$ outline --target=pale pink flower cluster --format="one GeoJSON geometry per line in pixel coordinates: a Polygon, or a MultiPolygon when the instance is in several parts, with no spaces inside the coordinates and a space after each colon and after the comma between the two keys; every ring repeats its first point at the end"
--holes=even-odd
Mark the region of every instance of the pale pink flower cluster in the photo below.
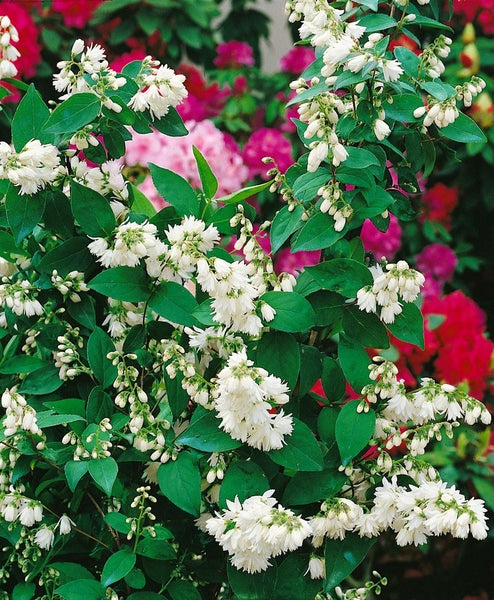
{"type": "MultiPolygon", "coordinates": [[[[173,171],[188,180],[193,187],[201,188],[201,183],[193,153],[193,146],[197,147],[205,157],[218,180],[218,196],[226,195],[240,188],[249,176],[249,171],[243,160],[235,143],[215,126],[212,121],[206,120],[198,122],[188,120],[185,125],[189,131],[189,135],[182,137],[168,137],[155,130],[152,134],[142,134],[134,133],[131,141],[127,142],[127,150],[124,158],[126,166],[140,166],[145,167],[150,162],[173,171]]],[[[139,187],[154,205],[160,208],[166,205],[155,188],[149,175],[139,187]]]]}
{"type": "Polygon", "coordinates": [[[253,362],[247,358],[246,351],[242,350],[230,356],[225,367],[219,372],[215,380],[216,386],[213,391],[214,407],[221,422],[220,426],[233,438],[264,451],[282,448],[285,435],[291,434],[293,427],[292,416],[284,414],[283,410],[272,413],[272,409],[287,403],[289,399],[289,387],[277,377],[271,375],[264,369],[253,366],[253,362]]]}
{"type": "Polygon", "coordinates": [[[211,517],[205,521],[205,530],[213,536],[223,549],[227,551],[231,558],[231,563],[238,569],[251,573],[256,573],[267,569],[270,565],[270,558],[299,548],[311,533],[311,527],[307,521],[280,505],[276,506],[277,500],[273,498],[274,490],[269,490],[261,496],[253,496],[241,503],[237,496],[234,501],[227,500],[227,509],[215,517],[211,517]]]}

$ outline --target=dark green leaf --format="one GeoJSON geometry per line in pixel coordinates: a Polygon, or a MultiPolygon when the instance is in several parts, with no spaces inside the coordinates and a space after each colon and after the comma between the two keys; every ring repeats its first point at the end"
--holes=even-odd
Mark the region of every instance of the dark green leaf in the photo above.
{"type": "Polygon", "coordinates": [[[359,393],[364,386],[370,383],[368,366],[372,363],[364,348],[360,343],[345,335],[340,335],[338,347],[338,354],[339,362],[345,376],[354,390],[359,393]]]}
{"type": "Polygon", "coordinates": [[[310,390],[321,375],[322,365],[321,355],[318,349],[313,346],[302,344],[300,346],[300,378],[298,392],[298,396],[303,397],[310,390]]]}
{"type": "Polygon", "coordinates": [[[204,194],[209,198],[213,198],[218,189],[218,182],[216,176],[215,176],[205,158],[198,148],[193,145],[193,151],[201,181],[204,194]]]}
{"type": "Polygon", "coordinates": [[[105,492],[107,496],[111,496],[112,489],[118,474],[118,465],[112,457],[106,457],[104,458],[92,459],[89,461],[88,468],[89,473],[96,484],[105,492]]]}
{"type": "Polygon", "coordinates": [[[145,215],[150,219],[154,217],[157,213],[156,209],[147,197],[135,186],[129,183],[128,185],[132,200],[131,207],[133,212],[145,215]]]}
{"type": "Polygon", "coordinates": [[[345,377],[341,368],[337,361],[335,359],[326,356],[323,360],[323,364],[321,380],[325,395],[330,402],[339,402],[343,397],[345,393],[346,385],[345,377]]]}
{"type": "Polygon", "coordinates": [[[44,196],[40,194],[30,195],[27,194],[21,195],[16,187],[11,186],[8,191],[6,197],[5,204],[8,222],[12,232],[16,244],[18,244],[28,235],[32,232],[35,227],[41,220],[45,207],[45,200],[44,196]]]}
{"type": "Polygon", "coordinates": [[[88,461],[68,461],[65,465],[64,469],[67,482],[70,490],[74,492],[77,485],[80,480],[88,471],[88,461]]]}
{"type": "Polygon", "coordinates": [[[97,581],[86,579],[78,579],[65,584],[59,587],[55,591],[55,593],[65,600],[81,600],[82,597],[85,600],[106,600],[106,593],[104,587],[97,581]]]}
{"type": "Polygon", "coordinates": [[[372,275],[369,269],[364,265],[353,259],[338,258],[310,267],[306,267],[306,270],[321,288],[336,292],[348,298],[355,298],[359,289],[367,285],[371,285],[373,281],[372,275]]]}
{"type": "Polygon", "coordinates": [[[386,325],[390,332],[398,339],[415,345],[424,350],[424,327],[423,316],[419,308],[414,303],[404,303],[402,309],[402,313],[396,316],[394,322],[386,325]]]}
{"type": "Polygon", "coordinates": [[[161,167],[149,162],[149,166],[154,184],[159,194],[170,204],[175,208],[179,215],[184,216],[192,215],[198,217],[200,212],[199,202],[196,193],[190,185],[184,178],[170,170],[161,167]]]}
{"type": "MultiPolygon", "coordinates": [[[[324,290],[320,290],[311,294],[307,298],[311,304],[316,314],[316,325],[321,327],[332,326],[342,318],[345,306],[345,298],[339,294],[324,290]]],[[[315,285],[319,287],[317,280],[313,280],[315,285]]],[[[311,275],[307,271],[307,275],[312,279],[311,275]]]]}
{"type": "Polygon", "coordinates": [[[183,122],[179,114],[175,108],[169,107],[168,113],[160,119],[153,121],[153,127],[166,135],[172,137],[179,137],[187,135],[188,131],[183,122]]]}
{"type": "Polygon", "coordinates": [[[303,599],[312,600],[321,589],[321,581],[311,579],[307,572],[310,558],[309,554],[293,554],[286,557],[278,568],[278,575],[276,581],[276,588],[272,600],[301,600],[303,599]]]}
{"type": "Polygon", "coordinates": [[[309,219],[302,228],[295,239],[292,244],[292,253],[303,251],[318,250],[328,248],[334,244],[344,236],[344,232],[337,232],[334,228],[334,219],[327,214],[319,211],[309,219]]]}
{"type": "Polygon", "coordinates": [[[304,423],[293,417],[293,430],[290,436],[285,436],[285,445],[280,450],[272,450],[266,453],[274,462],[289,469],[300,471],[321,471],[323,468],[323,457],[318,443],[309,427],[304,423]]]}
{"type": "Polygon", "coordinates": [[[149,279],[144,269],[138,267],[134,268],[127,266],[120,266],[114,268],[108,269],[100,273],[87,284],[90,289],[93,289],[101,294],[118,300],[132,302],[139,302],[148,300],[150,293],[149,279]]]}
{"type": "Polygon", "coordinates": [[[264,294],[260,297],[261,302],[265,302],[275,309],[276,313],[274,319],[269,322],[269,327],[279,331],[292,332],[300,332],[308,330],[315,325],[315,313],[310,303],[302,296],[294,292],[271,291],[264,294]]]}
{"type": "Polygon", "coordinates": [[[387,117],[391,118],[398,121],[415,122],[417,121],[413,114],[414,110],[424,105],[419,95],[411,94],[397,94],[392,97],[393,102],[384,104],[384,108],[387,117]]]}
{"type": "Polygon", "coordinates": [[[28,374],[26,378],[23,381],[18,391],[23,394],[40,395],[48,394],[60,388],[63,383],[59,376],[59,369],[52,365],[50,365],[36,370],[28,374]]]}
{"type": "Polygon", "coordinates": [[[229,434],[219,428],[220,421],[215,411],[210,411],[198,406],[195,411],[188,428],[176,438],[176,442],[183,445],[199,450],[207,452],[222,452],[234,449],[242,446],[241,442],[232,439],[229,434]]]}
{"type": "Polygon", "coordinates": [[[50,275],[54,269],[63,277],[75,270],[83,272],[92,264],[94,263],[94,259],[88,249],[88,239],[80,236],[70,238],[48,252],[39,262],[38,269],[50,275]]]}
{"type": "Polygon", "coordinates": [[[0,374],[12,374],[29,373],[36,370],[50,365],[51,364],[35,356],[23,355],[17,355],[4,361],[0,368],[0,374]]]}
{"type": "Polygon", "coordinates": [[[191,327],[197,325],[197,321],[192,314],[198,307],[197,299],[185,288],[178,283],[169,281],[170,282],[162,282],[156,289],[149,302],[149,306],[153,310],[160,316],[172,322],[191,327]]]}
{"type": "Polygon", "coordinates": [[[94,330],[96,326],[96,319],[95,302],[94,298],[84,293],[81,297],[81,301],[76,303],[72,302],[67,303],[66,307],[68,313],[76,322],[90,330],[94,330]]]}
{"type": "Polygon", "coordinates": [[[194,585],[188,581],[182,580],[174,580],[167,588],[167,592],[171,597],[172,600],[203,600],[200,594],[194,585]]]}
{"type": "Polygon", "coordinates": [[[120,533],[127,534],[131,528],[130,523],[127,522],[127,517],[119,512],[115,512],[105,513],[104,520],[111,528],[120,533]]]}
{"type": "Polygon", "coordinates": [[[358,413],[357,408],[361,400],[354,400],[349,402],[342,408],[336,421],[335,432],[337,444],[340,452],[342,466],[347,466],[357,454],[366,447],[374,432],[376,417],[374,410],[358,413]]]}
{"type": "Polygon", "coordinates": [[[83,231],[89,236],[96,237],[105,237],[112,234],[116,226],[116,222],[114,214],[107,199],[96,191],[71,180],[71,207],[73,215],[83,231]]]}
{"type": "Polygon", "coordinates": [[[481,143],[485,143],[487,140],[486,136],[476,123],[469,117],[461,112],[455,121],[449,125],[440,129],[439,131],[442,136],[455,141],[465,143],[472,142],[481,143]]]}
{"type": "Polygon", "coordinates": [[[114,411],[114,404],[111,397],[105,392],[101,386],[96,386],[90,393],[87,401],[86,418],[88,423],[99,423],[102,419],[111,417],[114,411]]]}
{"type": "Polygon", "coordinates": [[[304,213],[304,207],[298,204],[294,209],[290,211],[288,206],[284,206],[276,214],[273,220],[270,231],[270,236],[272,253],[276,253],[283,244],[299,226],[301,222],[301,217],[304,213]]]}
{"type": "Polygon", "coordinates": [[[375,348],[384,349],[389,347],[389,339],[386,329],[376,314],[364,312],[354,305],[347,305],[343,315],[343,331],[350,337],[356,340],[364,346],[371,348],[375,348]]]}
{"type": "Polygon", "coordinates": [[[145,538],[141,539],[137,546],[136,552],[140,555],[158,560],[174,560],[176,557],[176,552],[169,542],[167,540],[148,537],[145,538]]]}
{"type": "Polygon", "coordinates": [[[117,367],[112,364],[111,360],[107,358],[108,353],[115,351],[115,345],[109,336],[101,328],[96,327],[89,337],[87,347],[88,362],[98,382],[105,388],[113,384],[117,375],[117,367]]]}
{"type": "Polygon", "coordinates": [[[260,573],[249,573],[238,570],[228,562],[227,572],[228,576],[228,580],[235,594],[236,600],[272,600],[277,578],[276,575],[276,567],[274,566],[260,573]]]}
{"type": "Polygon", "coordinates": [[[366,28],[366,33],[379,32],[388,29],[396,27],[397,23],[395,19],[384,14],[367,14],[359,20],[359,25],[366,28]]]}
{"type": "Polygon", "coordinates": [[[125,577],[133,568],[136,562],[136,555],[128,548],[123,548],[112,554],[104,564],[101,576],[102,585],[105,587],[109,586],[125,577]]]}
{"type": "Polygon", "coordinates": [[[281,332],[268,332],[260,339],[258,343],[255,361],[257,365],[265,369],[271,374],[276,376],[287,382],[290,389],[294,389],[300,370],[300,353],[298,344],[294,336],[290,334],[281,332]]]}
{"type": "Polygon", "coordinates": [[[264,472],[255,462],[242,460],[237,460],[230,465],[225,474],[220,490],[219,504],[220,508],[226,508],[226,500],[234,500],[236,496],[242,503],[248,498],[255,495],[261,495],[269,489],[269,482],[264,472]]]}
{"type": "Polygon", "coordinates": [[[16,151],[20,152],[27,142],[31,140],[38,140],[42,143],[49,143],[53,141],[52,136],[42,133],[43,125],[50,116],[50,111],[35,88],[31,83],[27,92],[22,99],[17,108],[12,121],[12,142],[16,151]]]}
{"type": "Polygon", "coordinates": [[[89,93],[79,93],[71,96],[60,104],[51,114],[49,118],[43,126],[43,130],[49,133],[63,134],[66,138],[93,121],[99,115],[101,108],[101,101],[95,94],[89,93]]]}
{"type": "Polygon", "coordinates": [[[347,577],[351,574],[354,570],[363,560],[372,546],[376,542],[376,538],[372,538],[360,537],[356,534],[350,534],[348,532],[343,540],[327,539],[325,546],[325,557],[326,569],[325,590],[328,594],[347,577]]]}
{"type": "Polygon", "coordinates": [[[163,494],[174,504],[186,512],[195,516],[199,516],[201,500],[201,475],[198,467],[194,459],[190,453],[182,451],[178,456],[177,460],[166,463],[161,465],[158,470],[158,480],[159,486],[163,494]]]}
{"type": "Polygon", "coordinates": [[[305,505],[331,498],[339,492],[346,480],[346,476],[335,469],[326,469],[320,472],[304,473],[297,473],[289,482],[284,492],[282,501],[284,505],[305,505]]]}

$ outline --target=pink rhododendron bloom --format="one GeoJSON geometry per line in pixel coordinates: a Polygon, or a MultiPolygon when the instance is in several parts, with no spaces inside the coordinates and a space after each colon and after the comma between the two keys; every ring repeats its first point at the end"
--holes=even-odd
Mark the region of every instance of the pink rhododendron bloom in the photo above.
{"type": "Polygon", "coordinates": [[[249,169],[249,177],[252,178],[259,175],[266,180],[270,179],[265,173],[274,165],[262,163],[263,157],[272,157],[281,172],[285,172],[293,163],[291,143],[277,129],[269,128],[261,128],[253,133],[247,141],[244,147],[243,154],[244,161],[249,169]]]}
{"type": "Polygon", "coordinates": [[[445,245],[437,243],[425,246],[421,253],[416,256],[416,268],[420,271],[427,277],[429,276],[436,280],[441,286],[452,278],[458,261],[456,255],[452,249],[445,245]]]}
{"type": "Polygon", "coordinates": [[[315,51],[309,46],[293,46],[280,60],[280,67],[281,71],[299,75],[315,60],[315,51]]]}
{"type": "Polygon", "coordinates": [[[66,26],[80,29],[84,28],[93,15],[98,6],[102,4],[103,0],[52,0],[51,11],[58,13],[60,13],[66,26]]]}
{"type": "Polygon", "coordinates": [[[361,237],[364,247],[367,252],[372,252],[378,261],[383,257],[389,260],[393,259],[401,245],[402,229],[396,216],[390,213],[390,221],[389,226],[386,232],[382,232],[376,228],[372,222],[368,219],[365,220],[361,231],[361,237]]]}
{"type": "Polygon", "coordinates": [[[183,63],[178,67],[177,71],[181,74],[185,75],[186,79],[184,84],[188,92],[188,96],[183,101],[177,108],[178,111],[184,120],[188,120],[201,121],[207,118],[217,116],[221,111],[227,98],[231,93],[229,89],[220,89],[218,82],[209,85],[199,69],[195,66],[183,63]]]}
{"type": "Polygon", "coordinates": [[[238,68],[243,65],[248,66],[253,66],[254,62],[253,49],[248,43],[234,40],[221,43],[217,46],[217,56],[213,61],[216,67],[220,69],[233,69],[238,68]]]}
{"type": "Polygon", "coordinates": [[[122,70],[128,63],[139,60],[143,60],[146,56],[146,52],[141,48],[136,48],[128,52],[121,55],[116,58],[111,62],[110,67],[117,72],[121,72],[122,70]]]}
{"type": "Polygon", "coordinates": [[[451,215],[458,202],[458,189],[455,187],[449,187],[442,183],[437,183],[425,191],[422,196],[423,212],[420,218],[421,221],[427,220],[436,221],[442,224],[448,231],[451,227],[451,215]]]}
{"type": "Polygon", "coordinates": [[[293,274],[295,276],[299,275],[305,267],[315,265],[319,263],[321,255],[321,251],[303,251],[295,253],[291,253],[289,248],[284,248],[277,253],[274,266],[277,273],[285,272],[293,274]]]}
{"type": "MultiPolygon", "coordinates": [[[[230,136],[226,136],[209,120],[199,122],[187,121],[186,126],[189,131],[189,135],[181,137],[172,137],[166,136],[156,131],[151,134],[142,134],[134,133],[131,141],[127,142],[127,151],[125,157],[125,165],[130,166],[140,165],[145,166],[150,162],[173,171],[186,179],[195,187],[201,187],[201,183],[193,153],[193,146],[197,147],[206,158],[217,178],[219,185],[217,196],[226,195],[240,188],[247,179],[249,171],[243,162],[237,146],[230,136]]],[[[165,205],[163,200],[153,188],[150,176],[139,186],[142,190],[157,207],[161,207],[165,205]]]]}

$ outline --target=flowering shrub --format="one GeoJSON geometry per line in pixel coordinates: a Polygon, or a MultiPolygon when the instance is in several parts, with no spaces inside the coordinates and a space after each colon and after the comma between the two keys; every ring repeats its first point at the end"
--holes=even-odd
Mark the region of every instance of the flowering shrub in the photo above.
{"type": "Polygon", "coordinates": [[[483,429],[492,419],[485,405],[455,386],[423,377],[412,390],[398,376],[398,367],[385,356],[392,335],[402,342],[424,346],[423,318],[416,304],[425,276],[402,259],[392,262],[366,254],[359,232],[367,218],[379,229],[387,229],[391,214],[410,217],[409,199],[403,191],[418,189],[418,172],[436,156],[422,150],[443,137],[484,139],[476,123],[458,111],[456,104],[483,90],[479,77],[451,89],[437,77],[450,42],[442,35],[418,55],[397,46],[392,55],[382,31],[430,24],[418,5],[394,6],[390,16],[361,4],[346,15],[340,5],[322,0],[288,0],[286,10],[290,22],[301,22],[300,36],[316,48],[316,59],[292,85],[298,110],[297,130],[305,152],[285,173],[269,158],[271,180],[220,196],[217,176],[198,148],[192,148],[199,179],[190,181],[154,160],[147,165],[157,192],[169,204],[160,210],[125,176],[121,166],[133,131],[155,141],[157,132],[179,138],[188,132],[176,109],[185,97],[184,77],[151,57],[129,63],[118,72],[109,67],[103,47],[77,40],[52,80],[59,100],[50,108],[33,86],[28,87],[13,117],[11,142],[0,145],[1,330],[0,519],[3,597],[147,599],[255,598],[367,598],[386,582],[378,575],[354,591],[339,587],[365,557],[378,536],[390,531],[399,546],[425,544],[431,536],[487,537],[487,514],[483,502],[446,483],[423,456],[430,442],[463,423],[483,429]],[[267,189],[279,190],[285,203],[271,221],[254,228],[255,211],[246,200],[267,189]],[[274,270],[273,255],[283,247],[321,258],[298,276],[274,270]],[[262,248],[258,233],[269,230],[270,254],[262,248]],[[225,249],[232,235],[241,259],[225,249]],[[319,378],[326,398],[310,391],[319,378]],[[346,401],[346,386],[352,386],[357,399],[346,401]]]}

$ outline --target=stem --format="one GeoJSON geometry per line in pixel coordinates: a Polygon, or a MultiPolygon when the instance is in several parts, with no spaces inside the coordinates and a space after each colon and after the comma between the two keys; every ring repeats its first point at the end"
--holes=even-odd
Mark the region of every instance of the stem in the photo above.
{"type": "Polygon", "coordinates": [[[118,549],[121,547],[120,540],[118,534],[104,519],[105,514],[100,506],[90,492],[87,492],[87,496],[94,506],[99,514],[100,514],[111,535],[115,542],[118,549]]]}

